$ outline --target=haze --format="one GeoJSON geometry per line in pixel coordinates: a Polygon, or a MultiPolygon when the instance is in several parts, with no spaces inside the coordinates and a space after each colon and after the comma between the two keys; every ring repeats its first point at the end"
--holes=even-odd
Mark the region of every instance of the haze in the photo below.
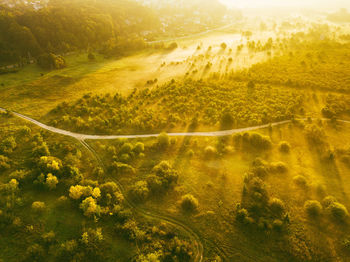
{"type": "Polygon", "coordinates": [[[317,7],[322,9],[329,8],[333,9],[347,7],[345,8],[350,8],[350,2],[347,0],[335,0],[333,1],[327,0],[273,0],[219,0],[228,6],[232,7],[247,8],[258,8],[269,7],[267,8],[276,7],[286,7],[309,8],[313,8],[317,7]]]}

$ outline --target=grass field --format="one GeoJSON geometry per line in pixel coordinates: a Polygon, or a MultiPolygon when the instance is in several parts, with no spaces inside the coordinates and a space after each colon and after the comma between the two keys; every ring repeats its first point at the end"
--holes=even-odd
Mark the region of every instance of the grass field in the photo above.
{"type": "MultiPolygon", "coordinates": [[[[242,261],[250,261],[256,259],[260,261],[298,261],[306,254],[312,257],[321,257],[325,259],[330,254],[335,255],[334,259],[339,259],[345,254],[340,252],[342,242],[348,235],[350,231],[347,225],[338,225],[324,217],[317,221],[310,221],[304,210],[304,204],[306,200],[315,199],[321,201],[325,196],[332,195],[349,209],[348,201],[350,194],[349,166],[342,161],[341,157],[337,155],[334,161],[325,161],[322,153],[317,151],[310,145],[305,137],[304,128],[294,125],[288,125],[270,130],[262,130],[261,133],[270,137],[273,144],[272,149],[265,152],[254,152],[234,150],[208,160],[203,155],[204,149],[208,146],[217,147],[218,139],[208,138],[178,138],[168,150],[158,152],[150,151],[156,140],[144,140],[146,147],[145,158],[132,164],[138,171],[135,175],[119,175],[119,180],[127,187],[131,188],[136,181],[146,180],[151,172],[149,168],[163,160],[169,161],[179,173],[178,185],[171,191],[161,197],[151,198],[144,204],[150,208],[170,214],[187,223],[200,232],[203,237],[210,240],[207,244],[210,253],[212,243],[216,243],[225,250],[230,259],[242,259],[242,261]],[[269,173],[264,179],[270,195],[280,199],[284,202],[291,221],[289,227],[288,232],[281,236],[275,233],[268,237],[264,235],[243,227],[235,222],[234,214],[235,204],[242,202],[242,191],[244,184],[244,174],[248,172],[252,162],[258,157],[269,163],[284,163],[288,171],[269,173]],[[198,212],[193,215],[187,215],[182,212],[180,206],[181,197],[186,194],[191,194],[197,198],[199,202],[198,212]],[[281,153],[278,148],[279,141],[288,141],[292,147],[289,154],[281,153]],[[295,182],[297,176],[304,176],[306,183],[305,187],[300,186],[295,182]],[[188,150],[193,150],[194,155],[190,160],[188,156],[188,150]],[[298,244],[294,239],[299,237],[298,244]],[[281,244],[277,245],[278,240],[281,244]]],[[[331,150],[350,149],[350,126],[345,124],[339,124],[335,127],[324,121],[323,126],[325,130],[328,144],[331,150]]],[[[120,150],[120,142],[93,142],[94,147],[103,157],[106,164],[110,163],[111,156],[102,151],[112,146],[120,150]]],[[[231,139],[227,138],[225,145],[233,147],[231,139]]]]}

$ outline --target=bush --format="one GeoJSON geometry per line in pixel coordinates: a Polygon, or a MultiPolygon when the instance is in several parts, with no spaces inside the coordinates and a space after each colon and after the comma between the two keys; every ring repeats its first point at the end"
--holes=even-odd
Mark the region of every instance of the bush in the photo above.
{"type": "Polygon", "coordinates": [[[337,202],[333,202],[328,208],[330,212],[334,219],[336,219],[338,221],[344,221],[347,216],[348,218],[348,212],[347,208],[343,205],[337,202]]]}
{"type": "Polygon", "coordinates": [[[164,149],[168,148],[170,144],[170,140],[168,134],[164,132],[162,132],[158,137],[158,144],[159,148],[164,149]]]}
{"type": "Polygon", "coordinates": [[[318,145],[323,145],[325,142],[326,136],[324,131],[323,128],[317,126],[313,124],[312,124],[305,127],[305,133],[308,140],[311,144],[318,145]]]}
{"type": "Polygon", "coordinates": [[[243,208],[241,209],[240,209],[237,211],[236,218],[239,222],[244,222],[244,221],[248,216],[249,218],[249,214],[247,210],[243,208]]]}
{"type": "Polygon", "coordinates": [[[334,203],[338,202],[336,201],[338,200],[334,197],[332,196],[328,196],[326,197],[322,200],[322,204],[325,209],[327,208],[334,203]]]}
{"type": "Polygon", "coordinates": [[[285,209],[285,205],[282,200],[276,198],[272,198],[274,199],[271,199],[269,205],[272,213],[276,216],[280,216],[284,213],[285,209]]]}
{"type": "Polygon", "coordinates": [[[276,173],[285,173],[289,170],[288,169],[285,163],[281,162],[274,162],[276,163],[271,163],[270,166],[270,171],[276,173]]]}
{"type": "Polygon", "coordinates": [[[313,217],[317,217],[321,215],[322,211],[322,206],[319,201],[313,200],[309,200],[305,202],[304,207],[305,210],[308,216],[313,217]]]}
{"type": "Polygon", "coordinates": [[[10,159],[2,155],[0,155],[0,170],[9,169],[10,167],[10,159]]]}
{"type": "Polygon", "coordinates": [[[245,146],[249,146],[255,149],[262,150],[267,150],[271,148],[272,147],[272,143],[270,138],[267,136],[262,135],[258,133],[245,133],[242,138],[244,143],[247,145],[245,146]]]}
{"type": "Polygon", "coordinates": [[[225,50],[227,48],[227,44],[223,42],[222,44],[221,42],[221,48],[225,50]]]}
{"type": "Polygon", "coordinates": [[[121,148],[119,152],[120,155],[127,154],[131,153],[133,149],[133,147],[131,143],[124,143],[121,148]]]}
{"type": "Polygon", "coordinates": [[[167,50],[171,51],[177,49],[178,48],[178,44],[175,42],[171,43],[167,48],[167,50]]]}
{"type": "Polygon", "coordinates": [[[149,195],[149,190],[148,185],[146,181],[137,181],[133,187],[132,187],[130,191],[131,195],[134,199],[134,200],[139,201],[143,201],[147,199],[149,195]]]}
{"type": "Polygon", "coordinates": [[[197,210],[198,208],[198,201],[193,195],[189,194],[182,196],[181,204],[181,208],[186,212],[193,212],[197,210]]]}
{"type": "Polygon", "coordinates": [[[275,231],[280,232],[282,231],[283,227],[283,222],[281,220],[277,219],[273,221],[272,226],[275,231]]]}
{"type": "Polygon", "coordinates": [[[230,112],[227,112],[223,113],[223,114],[221,118],[221,129],[224,130],[228,130],[232,128],[234,123],[234,119],[231,113],[230,112]]]}
{"type": "Polygon", "coordinates": [[[308,183],[306,179],[303,175],[298,175],[294,177],[293,178],[293,182],[297,185],[303,188],[307,188],[308,187],[308,183]]]}
{"type": "Polygon", "coordinates": [[[279,148],[280,152],[285,153],[289,153],[291,148],[290,144],[286,141],[282,141],[281,143],[280,141],[279,148]]]}
{"type": "Polygon", "coordinates": [[[135,153],[140,154],[144,152],[145,148],[144,144],[141,142],[140,142],[136,143],[136,144],[133,150],[134,150],[135,153]]]}
{"type": "Polygon", "coordinates": [[[214,147],[210,146],[207,146],[204,151],[205,158],[210,159],[215,157],[215,155],[216,157],[218,153],[217,151],[214,147]]]}
{"type": "Polygon", "coordinates": [[[36,201],[37,202],[33,202],[32,205],[32,209],[37,212],[43,212],[45,210],[46,206],[44,202],[36,201]]]}
{"type": "Polygon", "coordinates": [[[53,189],[55,189],[57,184],[58,184],[58,180],[56,176],[55,176],[50,173],[47,176],[46,181],[45,183],[48,188],[52,190],[53,189]]]}
{"type": "Polygon", "coordinates": [[[96,198],[95,200],[93,197],[86,197],[88,198],[84,199],[80,205],[80,207],[83,211],[85,216],[90,217],[94,215],[98,215],[99,216],[101,211],[101,207],[97,204],[96,198]]]}
{"type": "Polygon", "coordinates": [[[96,58],[94,54],[90,52],[88,55],[88,59],[91,61],[95,60],[96,58]]]}
{"type": "Polygon", "coordinates": [[[59,55],[56,55],[52,53],[47,53],[38,57],[38,65],[43,68],[46,69],[52,70],[57,69],[61,69],[66,67],[66,63],[65,58],[59,55]]]}

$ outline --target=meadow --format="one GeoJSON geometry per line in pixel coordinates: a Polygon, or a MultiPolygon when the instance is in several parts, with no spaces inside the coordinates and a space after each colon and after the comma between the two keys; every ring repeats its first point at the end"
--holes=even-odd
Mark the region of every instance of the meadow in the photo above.
{"type": "Polygon", "coordinates": [[[151,42],[141,49],[119,55],[102,52],[90,47],[52,58],[65,60],[65,66],[50,70],[44,69],[37,64],[26,65],[19,72],[0,75],[0,109],[0,138],[0,240],[0,261],[106,261],[165,262],[280,261],[346,261],[350,256],[349,198],[350,194],[350,147],[349,42],[344,31],[331,24],[318,24],[303,18],[265,20],[261,18],[189,36],[151,42]],[[50,126],[83,134],[100,135],[134,135],[155,134],[153,138],[83,140],[51,133],[17,117],[11,111],[23,114],[50,126]],[[218,131],[263,126],[253,131],[218,137],[218,131]],[[193,132],[207,132],[208,137],[184,135],[193,132]],[[174,132],[185,133],[174,137],[168,135],[174,132]]]}

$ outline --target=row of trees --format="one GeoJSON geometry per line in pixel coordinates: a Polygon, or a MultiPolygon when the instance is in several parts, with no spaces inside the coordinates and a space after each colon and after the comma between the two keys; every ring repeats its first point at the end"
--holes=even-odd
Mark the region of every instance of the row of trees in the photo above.
{"type": "Polygon", "coordinates": [[[300,93],[282,90],[265,85],[259,85],[228,81],[195,81],[187,80],[178,82],[173,81],[157,88],[136,91],[126,97],[117,94],[113,96],[108,94],[104,96],[95,96],[87,95],[75,102],[70,104],[64,103],[60,105],[52,111],[49,117],[55,120],[50,123],[63,128],[96,133],[101,133],[158,132],[187,127],[192,130],[202,126],[216,126],[217,128],[228,129],[235,127],[249,126],[290,119],[298,113],[303,104],[304,98],[300,93]]]}

